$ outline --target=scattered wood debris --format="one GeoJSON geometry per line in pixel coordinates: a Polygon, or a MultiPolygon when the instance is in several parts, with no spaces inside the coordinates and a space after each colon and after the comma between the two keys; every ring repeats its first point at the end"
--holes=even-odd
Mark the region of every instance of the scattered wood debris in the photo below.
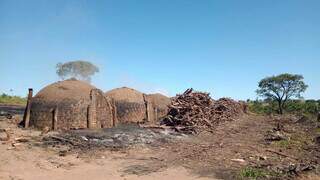
{"type": "Polygon", "coordinates": [[[274,168],[273,168],[275,172],[282,174],[286,174],[287,176],[292,178],[296,176],[297,175],[301,174],[303,172],[312,170],[316,168],[314,164],[315,163],[308,162],[304,162],[306,163],[291,163],[287,165],[279,165],[274,168]]]}
{"type": "Polygon", "coordinates": [[[280,156],[288,158],[294,160],[298,160],[298,159],[286,154],[273,150],[269,149],[265,150],[268,152],[270,152],[276,154],[280,156]]]}
{"type": "Polygon", "coordinates": [[[243,159],[231,159],[231,161],[236,162],[243,163],[247,162],[243,159]]]}
{"type": "Polygon", "coordinates": [[[284,131],[284,126],[279,123],[276,124],[278,125],[271,130],[268,130],[265,135],[265,141],[269,142],[276,141],[286,140],[288,139],[285,134],[284,131]]]}

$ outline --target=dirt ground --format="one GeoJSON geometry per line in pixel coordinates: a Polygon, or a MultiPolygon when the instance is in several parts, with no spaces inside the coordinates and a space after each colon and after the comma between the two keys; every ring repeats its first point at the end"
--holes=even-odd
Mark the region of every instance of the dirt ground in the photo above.
{"type": "MultiPolygon", "coordinates": [[[[35,144],[42,132],[34,130],[24,130],[19,128],[13,123],[2,120],[0,123],[0,127],[7,129],[11,136],[9,141],[2,142],[0,146],[0,179],[9,180],[25,180],[44,179],[53,180],[76,179],[80,180],[95,179],[95,180],[116,179],[199,179],[197,175],[190,174],[187,169],[180,166],[168,169],[161,164],[157,165],[148,166],[149,163],[154,163],[154,161],[161,161],[155,151],[157,150],[146,147],[134,147],[127,149],[112,151],[108,150],[85,154],[71,153],[66,156],[60,156],[56,148],[44,148],[35,144]],[[28,142],[16,142],[17,139],[23,137],[29,139],[28,142]]],[[[207,178],[199,178],[202,179],[209,179],[207,178]]]]}
{"type": "Polygon", "coordinates": [[[79,180],[92,179],[96,180],[103,179],[160,179],[247,179],[251,178],[264,179],[319,179],[320,148],[314,139],[319,132],[318,124],[305,122],[294,123],[289,119],[282,119],[271,117],[265,117],[253,115],[246,115],[235,121],[226,122],[218,126],[213,133],[202,133],[196,136],[190,136],[154,144],[146,143],[133,144],[129,147],[113,149],[107,148],[92,149],[92,151],[81,151],[64,144],[51,146],[44,146],[41,131],[30,129],[26,130],[16,126],[22,116],[17,116],[13,119],[9,120],[4,117],[0,118],[0,128],[5,129],[10,135],[10,140],[0,142],[0,179],[9,180],[23,180],[46,179],[50,180],[75,179],[79,180]]]}

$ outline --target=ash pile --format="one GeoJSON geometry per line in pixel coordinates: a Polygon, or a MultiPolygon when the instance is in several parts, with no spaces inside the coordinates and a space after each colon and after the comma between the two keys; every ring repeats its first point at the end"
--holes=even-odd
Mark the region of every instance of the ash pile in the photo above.
{"type": "Polygon", "coordinates": [[[134,124],[124,124],[113,128],[93,130],[92,129],[72,130],[61,133],[53,134],[49,134],[42,139],[43,145],[46,147],[58,147],[58,148],[62,145],[70,147],[71,150],[79,150],[85,152],[90,150],[107,149],[114,150],[118,150],[128,148],[135,146],[143,146],[147,145],[152,146],[156,146],[159,144],[171,142],[180,139],[188,137],[176,132],[164,127],[151,128],[147,128],[134,124]]]}
{"type": "Polygon", "coordinates": [[[168,115],[161,121],[161,124],[173,127],[176,131],[188,134],[196,134],[202,131],[206,131],[213,132],[214,127],[216,127],[220,122],[230,121],[234,120],[242,114],[246,112],[246,107],[245,103],[238,102],[228,98],[222,98],[216,101],[211,98],[209,93],[199,92],[195,91],[191,88],[186,90],[183,94],[178,95],[172,99],[172,103],[169,107],[168,115]]]}

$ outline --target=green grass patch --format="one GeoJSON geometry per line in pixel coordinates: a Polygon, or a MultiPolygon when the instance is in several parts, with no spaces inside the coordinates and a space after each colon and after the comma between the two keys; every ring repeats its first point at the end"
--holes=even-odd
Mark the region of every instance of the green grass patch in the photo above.
{"type": "Polygon", "coordinates": [[[27,99],[19,96],[12,96],[2,93],[4,94],[0,95],[0,103],[2,104],[6,104],[21,105],[25,105],[27,103],[27,99]]]}
{"type": "Polygon", "coordinates": [[[276,141],[272,143],[274,145],[278,147],[286,149],[290,148],[303,149],[304,146],[312,144],[312,138],[305,134],[293,134],[289,139],[285,140],[276,141]]]}
{"type": "Polygon", "coordinates": [[[241,180],[242,179],[248,179],[252,180],[268,178],[278,178],[282,176],[281,174],[271,171],[269,171],[262,169],[250,167],[245,167],[245,168],[241,170],[239,174],[241,180]]]}
{"type": "Polygon", "coordinates": [[[247,167],[245,168],[240,171],[240,175],[241,179],[250,179],[254,180],[260,178],[266,177],[268,174],[267,172],[261,169],[254,168],[250,167],[247,167]]]}
{"type": "Polygon", "coordinates": [[[281,141],[276,141],[272,143],[278,147],[288,149],[289,148],[293,145],[292,142],[293,141],[287,140],[279,140],[281,141]]]}
{"type": "Polygon", "coordinates": [[[296,147],[300,148],[304,148],[302,147],[308,145],[313,144],[313,137],[310,136],[306,134],[294,134],[291,139],[296,147]]]}

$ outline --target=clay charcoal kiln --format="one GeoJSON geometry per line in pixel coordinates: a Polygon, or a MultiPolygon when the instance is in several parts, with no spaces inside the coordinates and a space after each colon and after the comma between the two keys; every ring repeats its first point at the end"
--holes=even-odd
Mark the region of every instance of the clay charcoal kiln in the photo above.
{"type": "Polygon", "coordinates": [[[155,94],[147,95],[133,89],[125,87],[121,87],[123,88],[119,88],[106,92],[106,96],[112,98],[116,107],[116,119],[121,123],[136,122],[134,123],[141,122],[150,122],[152,123],[157,121],[163,117],[167,114],[168,106],[171,102],[170,98],[160,94],[155,94]]]}
{"type": "Polygon", "coordinates": [[[111,101],[108,97],[105,97],[102,91],[87,83],[73,79],[61,81],[52,84],[42,89],[32,100],[30,116],[30,125],[39,128],[49,127],[51,129],[70,129],[93,128],[106,128],[115,126],[114,111],[111,101]]]}
{"type": "Polygon", "coordinates": [[[154,94],[146,95],[145,98],[146,102],[147,116],[148,122],[156,122],[160,120],[162,118],[167,115],[168,111],[168,107],[171,103],[171,99],[161,94],[157,93],[158,94],[154,94]]]}
{"type": "Polygon", "coordinates": [[[116,108],[116,117],[120,124],[121,123],[138,122],[142,122],[146,120],[146,107],[144,99],[144,94],[136,90],[130,88],[124,87],[120,88],[117,88],[107,92],[105,95],[113,100],[115,104],[116,108]]]}

